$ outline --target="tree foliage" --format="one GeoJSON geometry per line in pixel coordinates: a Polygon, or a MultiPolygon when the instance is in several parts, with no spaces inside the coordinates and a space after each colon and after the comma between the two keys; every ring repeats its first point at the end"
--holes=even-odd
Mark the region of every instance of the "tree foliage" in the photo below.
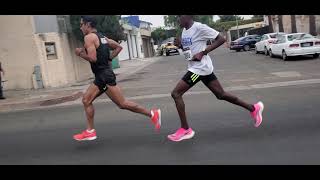
{"type": "MultiPolygon", "coordinates": [[[[123,31],[124,31],[123,27],[119,24],[120,16],[118,15],[94,15],[97,21],[97,30],[102,33],[109,38],[110,38],[118,42],[121,42],[122,40],[126,40],[126,37],[123,31]]],[[[80,29],[80,22],[81,16],[79,15],[70,15],[70,21],[72,29],[73,34],[75,35],[77,39],[83,42],[83,35],[80,29]]]]}
{"type": "MultiPolygon", "coordinates": [[[[178,19],[178,15],[167,15],[165,16],[164,17],[164,22],[165,26],[175,28],[176,30],[176,35],[177,37],[181,35],[182,30],[179,25],[178,19]]],[[[212,23],[213,19],[213,15],[193,15],[194,22],[195,21],[200,22],[204,24],[208,24],[212,23]]]]}
{"type": "Polygon", "coordinates": [[[218,22],[223,22],[234,21],[239,20],[237,21],[241,20],[244,20],[244,18],[240,16],[236,15],[218,15],[220,19],[219,18],[218,22]]]}

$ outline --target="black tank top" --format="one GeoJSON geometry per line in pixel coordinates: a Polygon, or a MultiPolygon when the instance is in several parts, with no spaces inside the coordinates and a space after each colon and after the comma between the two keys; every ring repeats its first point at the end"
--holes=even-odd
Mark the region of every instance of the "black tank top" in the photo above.
{"type": "Polygon", "coordinates": [[[94,63],[90,62],[92,72],[95,74],[96,74],[105,70],[112,70],[112,66],[111,63],[112,59],[110,59],[110,50],[108,46],[107,42],[105,38],[101,33],[97,32],[94,33],[98,36],[100,46],[96,49],[97,61],[94,63]]]}

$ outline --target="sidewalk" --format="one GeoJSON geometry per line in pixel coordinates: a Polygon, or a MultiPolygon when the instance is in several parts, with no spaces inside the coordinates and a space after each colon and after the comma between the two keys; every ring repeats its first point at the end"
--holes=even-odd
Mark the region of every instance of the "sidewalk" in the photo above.
{"type": "MultiPolygon", "coordinates": [[[[83,82],[79,82],[64,87],[56,88],[52,88],[33,90],[8,90],[4,92],[6,99],[0,101],[0,112],[4,112],[13,111],[17,110],[30,109],[41,106],[49,106],[76,100],[82,97],[83,93],[93,80],[94,79],[89,79],[83,82]]],[[[147,66],[159,60],[162,57],[151,57],[153,58],[137,59],[120,61],[120,68],[114,69],[114,73],[115,73],[117,77],[117,81],[120,81],[141,70],[147,66]]]]}

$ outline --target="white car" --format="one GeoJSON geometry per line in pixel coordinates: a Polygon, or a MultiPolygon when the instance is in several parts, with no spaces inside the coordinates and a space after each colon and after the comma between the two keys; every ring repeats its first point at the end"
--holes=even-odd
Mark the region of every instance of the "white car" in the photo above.
{"type": "Polygon", "coordinates": [[[279,56],[281,56],[283,60],[287,60],[290,56],[311,55],[315,58],[319,58],[320,48],[320,39],[316,38],[313,36],[309,34],[305,33],[291,33],[293,34],[288,34],[280,36],[276,42],[270,46],[269,53],[270,57],[279,56]]]}
{"type": "Polygon", "coordinates": [[[255,50],[256,54],[261,53],[259,52],[264,52],[265,55],[268,55],[269,54],[270,44],[274,43],[275,41],[276,43],[277,38],[282,35],[287,34],[285,33],[280,32],[278,33],[271,33],[265,34],[261,37],[260,41],[255,44],[255,50]]]}

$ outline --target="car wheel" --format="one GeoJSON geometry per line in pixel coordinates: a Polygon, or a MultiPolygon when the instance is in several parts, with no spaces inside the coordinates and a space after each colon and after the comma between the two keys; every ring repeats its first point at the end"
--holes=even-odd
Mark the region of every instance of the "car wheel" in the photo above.
{"type": "Polygon", "coordinates": [[[285,51],[283,49],[282,54],[282,58],[285,62],[288,58],[288,57],[285,51]]]}
{"type": "Polygon", "coordinates": [[[240,49],[237,49],[236,52],[240,52],[240,49]]]}
{"type": "Polygon", "coordinates": [[[319,56],[319,54],[315,54],[314,53],[313,58],[318,58],[319,56]]]}
{"type": "Polygon", "coordinates": [[[166,56],[169,56],[171,54],[168,52],[166,52],[166,56]]]}
{"type": "Polygon", "coordinates": [[[250,46],[249,45],[245,45],[244,47],[244,51],[249,51],[250,50],[250,46]]]}
{"type": "Polygon", "coordinates": [[[269,55],[272,59],[274,56],[271,49],[269,49],[269,55]]]}
{"type": "Polygon", "coordinates": [[[264,48],[264,53],[266,56],[269,55],[269,52],[265,46],[264,48]]]}

